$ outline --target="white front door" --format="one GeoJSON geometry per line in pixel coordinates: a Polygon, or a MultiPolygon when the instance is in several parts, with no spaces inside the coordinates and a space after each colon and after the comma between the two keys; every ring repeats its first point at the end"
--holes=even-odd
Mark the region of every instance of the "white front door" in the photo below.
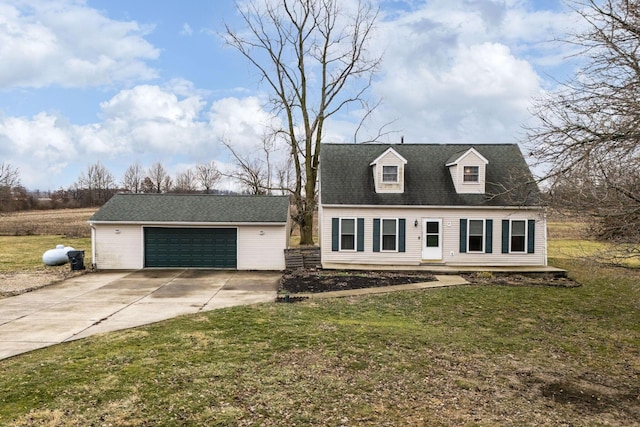
{"type": "Polygon", "coordinates": [[[442,260],[442,219],[428,219],[423,219],[422,222],[423,237],[422,258],[424,260],[442,260]]]}

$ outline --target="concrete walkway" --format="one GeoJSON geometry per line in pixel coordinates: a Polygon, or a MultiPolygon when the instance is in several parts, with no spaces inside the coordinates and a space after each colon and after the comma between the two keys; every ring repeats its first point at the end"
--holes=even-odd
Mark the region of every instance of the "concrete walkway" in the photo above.
{"type": "Polygon", "coordinates": [[[89,336],[94,334],[130,328],[156,322],[178,316],[225,307],[275,301],[280,276],[280,272],[251,272],[208,270],[142,270],[135,272],[102,272],[83,275],[31,292],[8,298],[0,299],[0,359],[59,343],[89,336]]]}

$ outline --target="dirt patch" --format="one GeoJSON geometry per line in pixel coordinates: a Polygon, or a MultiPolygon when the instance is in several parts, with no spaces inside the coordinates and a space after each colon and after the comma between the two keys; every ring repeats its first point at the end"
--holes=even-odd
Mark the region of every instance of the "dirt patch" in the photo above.
{"type": "Polygon", "coordinates": [[[0,298],[18,295],[60,282],[67,279],[85,273],[81,271],[71,271],[69,265],[64,265],[57,267],[49,267],[45,269],[32,271],[0,273],[0,298]]]}
{"type": "Polygon", "coordinates": [[[631,414],[635,417],[640,416],[640,408],[638,404],[640,397],[640,388],[621,384],[610,385],[602,384],[592,378],[582,377],[575,378],[559,375],[553,376],[541,374],[532,376],[527,382],[530,387],[537,389],[542,396],[558,404],[572,406],[581,412],[595,414],[609,412],[614,409],[631,414]]]}
{"type": "Polygon", "coordinates": [[[435,276],[425,272],[399,272],[377,271],[351,271],[298,269],[286,271],[283,275],[280,284],[280,291],[291,293],[314,293],[366,288],[435,281],[435,276]]]}
{"type": "Polygon", "coordinates": [[[466,274],[461,275],[470,283],[481,285],[521,286],[539,286],[560,287],[570,288],[582,286],[580,284],[562,274],[556,273],[532,273],[526,274],[504,273],[480,272],[476,273],[466,274]]]}

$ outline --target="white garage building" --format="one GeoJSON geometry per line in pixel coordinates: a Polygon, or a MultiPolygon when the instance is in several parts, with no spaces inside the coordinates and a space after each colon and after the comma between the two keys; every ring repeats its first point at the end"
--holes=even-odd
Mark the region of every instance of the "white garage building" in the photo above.
{"type": "Polygon", "coordinates": [[[289,235],[289,196],[249,196],[170,194],[138,194],[124,193],[116,195],[89,219],[92,232],[92,264],[98,269],[185,268],[211,268],[249,270],[281,270],[285,269],[284,250],[288,247],[289,235]]]}

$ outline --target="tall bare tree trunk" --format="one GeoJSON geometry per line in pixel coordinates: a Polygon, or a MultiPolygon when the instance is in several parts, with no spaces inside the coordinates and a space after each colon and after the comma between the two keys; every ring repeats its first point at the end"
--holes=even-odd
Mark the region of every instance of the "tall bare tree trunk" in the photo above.
{"type": "MultiPolygon", "coordinates": [[[[295,200],[296,212],[292,219],[299,225],[302,245],[313,245],[313,220],[315,215],[317,176],[325,120],[354,102],[366,111],[369,107],[365,95],[370,87],[372,77],[381,61],[379,57],[368,57],[367,44],[377,16],[377,12],[367,0],[360,0],[354,10],[341,10],[338,0],[284,0],[280,2],[249,1],[236,4],[246,28],[237,32],[226,25],[226,42],[240,52],[259,72],[261,79],[271,92],[270,100],[274,113],[282,118],[283,128],[275,131],[288,143],[295,174],[295,186],[289,189],[295,200]]],[[[351,4],[340,2],[341,7],[351,4]]]]}

